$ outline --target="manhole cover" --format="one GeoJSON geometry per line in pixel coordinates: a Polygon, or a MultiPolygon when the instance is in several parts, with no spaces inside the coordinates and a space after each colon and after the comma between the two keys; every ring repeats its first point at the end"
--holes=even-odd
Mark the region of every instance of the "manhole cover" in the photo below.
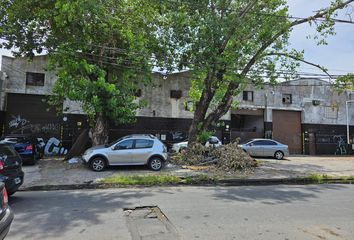
{"type": "Polygon", "coordinates": [[[127,221],[128,228],[131,234],[133,240],[147,240],[152,239],[156,240],[163,239],[167,239],[172,240],[179,239],[176,229],[161,210],[158,206],[144,206],[130,209],[124,209],[125,214],[127,221]]]}

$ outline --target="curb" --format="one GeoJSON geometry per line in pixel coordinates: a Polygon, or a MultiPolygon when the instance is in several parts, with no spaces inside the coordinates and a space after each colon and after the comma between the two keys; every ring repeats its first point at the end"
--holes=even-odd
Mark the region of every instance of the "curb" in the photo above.
{"type": "Polygon", "coordinates": [[[191,183],[185,183],[181,178],[181,182],[176,184],[170,184],[148,185],[124,185],[114,184],[94,183],[78,184],[56,185],[41,185],[29,187],[21,188],[17,191],[46,191],[69,190],[99,189],[125,188],[129,188],[133,187],[137,188],[158,187],[167,186],[165,187],[178,186],[255,186],[278,185],[299,185],[322,184],[354,184],[354,180],[336,179],[330,179],[316,180],[308,178],[283,178],[281,179],[229,179],[211,180],[213,179],[191,183]]]}

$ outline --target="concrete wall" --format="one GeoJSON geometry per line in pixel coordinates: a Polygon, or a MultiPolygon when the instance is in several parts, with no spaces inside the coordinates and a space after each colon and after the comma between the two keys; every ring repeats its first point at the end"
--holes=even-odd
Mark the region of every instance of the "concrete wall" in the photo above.
{"type": "MultiPolygon", "coordinates": [[[[273,87],[267,86],[260,90],[251,85],[248,85],[245,90],[254,91],[254,101],[252,102],[242,100],[242,94],[236,97],[235,99],[240,102],[239,108],[244,109],[252,108],[261,109],[266,109],[265,118],[266,122],[272,122],[272,110],[285,110],[302,111],[302,124],[314,124],[346,125],[346,115],[345,102],[354,98],[354,93],[347,91],[340,93],[336,91],[330,86],[328,82],[317,79],[300,79],[283,83],[273,87]],[[282,98],[283,94],[292,94],[292,104],[286,104],[282,102],[282,98]],[[317,101],[318,105],[313,104],[313,99],[317,101]]],[[[349,111],[349,124],[354,126],[354,103],[351,103],[349,111]]]]}
{"type": "MultiPolygon", "coordinates": [[[[26,58],[15,58],[4,56],[2,56],[2,72],[8,76],[4,80],[3,86],[2,90],[11,93],[37,94],[42,95],[48,95],[52,90],[54,84],[57,78],[54,72],[49,72],[45,70],[47,66],[48,62],[48,56],[36,56],[31,62],[26,58]],[[26,72],[44,73],[45,77],[44,86],[26,86],[26,72]]],[[[6,95],[2,94],[1,98],[0,110],[5,110],[5,96],[6,95]]]]}
{"type": "Polygon", "coordinates": [[[142,89],[142,96],[138,99],[141,101],[146,101],[147,106],[137,111],[137,116],[148,117],[180,118],[193,118],[193,113],[185,109],[185,104],[188,100],[188,92],[190,88],[190,74],[187,72],[182,72],[164,77],[162,74],[156,73],[153,74],[153,81],[152,85],[142,89]],[[180,99],[170,98],[170,90],[178,90],[182,91],[182,96],[180,99]]]}
{"type": "MultiPolygon", "coordinates": [[[[176,73],[165,76],[159,73],[153,73],[153,81],[152,85],[142,89],[142,96],[137,100],[146,102],[147,106],[137,111],[137,116],[146,117],[180,118],[191,119],[193,118],[193,112],[186,110],[186,105],[190,99],[188,94],[191,86],[191,76],[189,72],[179,72],[181,73],[176,73]],[[182,91],[182,97],[178,99],[172,98],[170,96],[170,90],[178,90],[182,91]]],[[[231,118],[230,112],[226,114],[220,119],[224,120],[230,120],[231,118]]]]}
{"type": "MultiPolygon", "coordinates": [[[[302,111],[302,123],[307,124],[322,124],[345,125],[346,121],[345,101],[353,100],[354,96],[353,92],[344,92],[340,94],[333,89],[327,82],[316,79],[300,79],[283,83],[274,87],[266,86],[262,89],[257,89],[250,84],[245,90],[253,91],[254,101],[242,101],[242,93],[234,99],[240,102],[239,109],[261,109],[265,110],[264,117],[264,122],[272,122],[272,109],[302,111]],[[285,104],[282,101],[282,93],[292,94],[292,104],[285,104]],[[312,100],[317,100],[320,105],[314,105],[312,100]]],[[[153,83],[150,87],[142,88],[142,95],[137,101],[144,101],[148,104],[146,107],[137,111],[137,116],[144,117],[178,118],[189,119],[193,118],[193,113],[184,109],[189,99],[188,94],[190,87],[190,79],[191,77],[189,72],[180,72],[182,73],[170,74],[165,77],[161,74],[157,73],[153,73],[153,83]],[[180,99],[175,99],[170,97],[170,90],[182,90],[182,95],[180,99]]],[[[2,92],[37,94],[46,95],[51,94],[52,89],[56,79],[55,73],[45,71],[48,59],[46,56],[36,56],[31,63],[25,58],[14,58],[2,56],[2,71],[0,77],[3,81],[1,94],[0,110],[5,110],[4,101],[6,95],[2,92]],[[45,86],[26,86],[26,72],[32,72],[45,73],[45,86]]],[[[64,108],[69,107],[67,113],[81,114],[83,113],[78,103],[66,102],[64,108]]],[[[349,123],[354,126],[354,103],[350,103],[349,123]]],[[[231,120],[230,110],[223,118],[223,120],[231,120]]]]}

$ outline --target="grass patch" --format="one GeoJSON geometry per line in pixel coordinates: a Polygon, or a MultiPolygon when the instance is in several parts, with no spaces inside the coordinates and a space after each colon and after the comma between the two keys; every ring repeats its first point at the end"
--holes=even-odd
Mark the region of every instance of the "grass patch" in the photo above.
{"type": "Polygon", "coordinates": [[[350,181],[354,181],[354,176],[332,176],[324,174],[312,174],[308,176],[304,179],[308,179],[319,183],[323,183],[327,181],[335,180],[350,181]]]}
{"type": "MultiPolygon", "coordinates": [[[[329,176],[320,174],[312,174],[307,177],[307,178],[313,181],[318,182],[320,182],[318,183],[325,181],[323,180],[327,180],[329,176]]],[[[332,179],[331,177],[330,179],[332,179]]]]}
{"type": "Polygon", "coordinates": [[[100,183],[108,184],[129,185],[153,185],[172,184],[176,184],[180,182],[181,180],[179,177],[170,175],[114,175],[109,177],[108,177],[101,180],[100,183]]]}
{"type": "Polygon", "coordinates": [[[205,174],[200,174],[193,176],[189,176],[182,178],[177,176],[169,175],[113,175],[103,179],[99,181],[99,183],[108,184],[115,184],[124,186],[135,185],[150,185],[148,186],[159,185],[177,184],[181,183],[194,185],[192,184],[212,183],[216,183],[219,179],[219,178],[215,176],[211,177],[205,174]]]}
{"type": "Polygon", "coordinates": [[[256,164],[256,167],[262,166],[260,165],[265,161],[259,160],[255,160],[256,164]]]}

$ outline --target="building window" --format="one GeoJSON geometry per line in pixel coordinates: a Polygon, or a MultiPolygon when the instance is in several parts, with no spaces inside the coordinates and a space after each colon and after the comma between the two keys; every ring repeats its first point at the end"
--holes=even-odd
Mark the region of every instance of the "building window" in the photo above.
{"type": "Polygon", "coordinates": [[[27,72],[26,75],[26,85],[33,86],[44,86],[45,74],[43,73],[39,73],[27,72]]]}
{"type": "Polygon", "coordinates": [[[243,91],[243,100],[246,101],[252,101],[253,103],[253,91],[243,91]]]}
{"type": "Polygon", "coordinates": [[[292,102],[292,95],[290,94],[283,94],[282,98],[282,102],[285,104],[291,104],[292,102]]]}
{"type": "Polygon", "coordinates": [[[182,91],[180,90],[171,90],[170,93],[170,98],[179,99],[182,97],[182,91]]]}

